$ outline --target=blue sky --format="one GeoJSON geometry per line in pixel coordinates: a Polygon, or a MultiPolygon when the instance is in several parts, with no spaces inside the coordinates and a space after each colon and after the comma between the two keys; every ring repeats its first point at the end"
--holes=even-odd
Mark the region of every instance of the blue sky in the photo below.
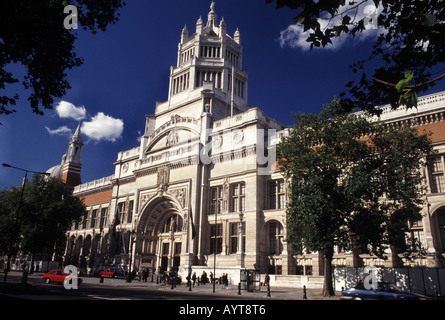
{"type": "MultiPolygon", "coordinates": [[[[206,23],[211,0],[126,0],[127,5],[120,11],[120,21],[109,27],[106,32],[95,35],[79,30],[75,47],[78,55],[86,61],[81,67],[68,71],[68,80],[73,88],[53,105],[55,109],[47,111],[43,117],[32,113],[26,99],[29,93],[19,90],[21,97],[15,114],[0,117],[0,162],[35,171],[44,171],[60,163],[62,156],[67,150],[70,134],[76,129],[80,118],[91,125],[90,130],[99,125],[100,131],[91,130],[83,136],[85,142],[82,155],[82,183],[114,174],[113,162],[117,159],[117,153],[137,146],[139,137],[145,126],[145,114],[153,114],[157,101],[167,101],[170,66],[176,64],[177,47],[182,29],[186,24],[191,34],[195,31],[196,20],[201,16],[206,23]],[[81,117],[62,117],[71,105],[84,113],[81,117]]],[[[342,39],[334,47],[327,49],[307,50],[301,42],[301,30],[292,25],[294,13],[287,8],[275,9],[275,5],[266,5],[264,0],[218,0],[215,7],[219,20],[224,16],[230,36],[239,28],[244,49],[243,68],[249,71],[248,103],[252,106],[258,106],[268,115],[287,125],[292,125],[291,112],[317,112],[343,90],[346,83],[355,77],[347,66],[356,60],[368,58],[372,43],[373,31],[360,39],[342,39]]],[[[0,167],[0,190],[20,184],[24,173],[8,168],[0,167]]],[[[439,84],[434,91],[445,90],[445,82],[439,84]]]]}

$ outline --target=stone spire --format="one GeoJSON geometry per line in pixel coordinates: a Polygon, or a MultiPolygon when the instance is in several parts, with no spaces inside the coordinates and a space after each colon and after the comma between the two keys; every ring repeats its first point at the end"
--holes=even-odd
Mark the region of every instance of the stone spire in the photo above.
{"type": "Polygon", "coordinates": [[[189,33],[188,30],[186,26],[185,25],[181,33],[181,43],[184,43],[187,39],[189,37],[189,33]]]}
{"type": "Polygon", "coordinates": [[[81,124],[80,122],[70,142],[66,161],[80,164],[81,162],[81,149],[83,145],[83,141],[81,133],[81,124]]]}
{"type": "Polygon", "coordinates": [[[81,182],[80,178],[81,166],[81,151],[84,144],[81,133],[81,124],[80,122],[69,144],[68,150],[65,161],[63,165],[62,174],[62,179],[67,185],[72,186],[78,186],[81,182]]]}
{"type": "Polygon", "coordinates": [[[202,34],[203,24],[203,22],[201,17],[201,15],[197,21],[196,26],[196,34],[197,32],[200,36],[202,34]]]}

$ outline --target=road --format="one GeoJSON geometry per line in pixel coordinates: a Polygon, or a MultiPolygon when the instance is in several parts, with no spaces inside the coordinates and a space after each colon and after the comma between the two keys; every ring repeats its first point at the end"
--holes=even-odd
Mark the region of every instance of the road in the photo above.
{"type": "MultiPolygon", "coordinates": [[[[155,283],[134,281],[129,283],[122,279],[105,279],[104,283],[100,283],[98,278],[83,278],[83,283],[75,290],[66,290],[63,285],[42,283],[42,275],[33,275],[28,278],[28,285],[19,285],[21,273],[11,272],[8,276],[7,284],[0,283],[0,300],[3,308],[9,307],[22,315],[27,314],[33,316],[43,311],[50,315],[54,315],[54,310],[59,310],[66,316],[85,314],[98,311],[102,316],[107,315],[114,319],[122,317],[135,316],[142,314],[152,315],[153,313],[162,318],[168,319],[209,318],[217,318],[229,316],[255,316],[255,319],[281,315],[285,316],[289,310],[295,308],[295,300],[289,300],[293,306],[283,304],[283,300],[289,295],[289,291],[272,291],[271,297],[267,297],[267,292],[248,293],[244,291],[239,296],[237,288],[233,287],[226,290],[217,286],[214,294],[212,284],[193,288],[191,292],[184,284],[173,289],[169,286],[160,285],[155,283]],[[126,300],[132,302],[127,304],[126,300]]],[[[301,297],[302,292],[297,293],[301,297]]]]}
{"type": "MultiPolygon", "coordinates": [[[[66,290],[63,285],[53,284],[45,284],[42,280],[42,274],[37,274],[31,275],[28,279],[28,286],[19,286],[21,273],[17,272],[11,272],[8,276],[8,285],[1,284],[0,289],[0,298],[38,300],[199,300],[197,301],[210,300],[214,301],[223,300],[302,300],[304,295],[302,289],[271,289],[270,297],[264,287],[261,292],[249,292],[243,291],[239,292],[236,286],[231,286],[228,290],[222,289],[217,285],[213,294],[213,288],[211,284],[192,288],[191,291],[183,284],[177,286],[173,289],[168,285],[161,285],[154,282],[143,282],[135,281],[128,283],[123,279],[110,279],[106,278],[103,283],[100,283],[98,278],[83,277],[83,283],[75,290],[66,290]]],[[[318,292],[307,290],[307,296],[310,300],[322,298],[318,292]]]]}

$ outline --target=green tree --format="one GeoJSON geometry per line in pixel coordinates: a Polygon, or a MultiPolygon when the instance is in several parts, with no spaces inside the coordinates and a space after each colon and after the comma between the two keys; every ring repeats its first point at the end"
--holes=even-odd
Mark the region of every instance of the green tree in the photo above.
{"type": "MultiPolygon", "coordinates": [[[[63,97],[70,86],[66,78],[67,70],[83,65],[83,60],[79,58],[74,50],[74,44],[77,37],[76,31],[65,29],[64,22],[69,16],[64,11],[65,6],[74,5],[78,11],[78,21],[81,28],[96,34],[98,30],[106,31],[107,25],[116,23],[119,15],[116,11],[126,4],[121,0],[100,0],[96,1],[82,0],[67,1],[55,0],[1,0],[0,5],[0,89],[13,88],[14,84],[20,83],[26,89],[30,89],[28,100],[34,113],[41,115],[45,109],[51,109],[55,98],[63,97]],[[14,74],[7,69],[10,64],[18,64],[24,67],[25,75],[14,74]]],[[[15,112],[14,108],[20,96],[16,93],[5,95],[0,94],[0,114],[9,114],[15,112]]]]}
{"type": "Polygon", "coordinates": [[[431,143],[427,136],[418,134],[415,130],[408,128],[400,129],[388,128],[376,122],[372,122],[363,114],[344,114],[343,107],[339,101],[335,100],[329,106],[325,106],[319,114],[295,114],[296,123],[287,137],[283,137],[277,149],[277,155],[282,172],[290,181],[290,196],[287,212],[288,241],[295,252],[300,255],[304,250],[323,253],[325,278],[323,290],[323,295],[333,295],[332,276],[332,260],[335,246],[348,250],[360,248],[360,253],[368,253],[383,257],[385,248],[399,244],[395,242],[394,231],[397,226],[404,225],[410,219],[418,219],[422,192],[420,188],[421,176],[419,169],[422,159],[432,151],[431,143]]]}
{"type": "Polygon", "coordinates": [[[24,234],[22,242],[23,252],[38,253],[44,250],[49,253],[54,253],[54,251],[59,255],[65,246],[66,232],[71,226],[74,221],[78,221],[85,213],[85,206],[81,200],[73,195],[73,188],[66,185],[60,179],[52,178],[45,180],[34,178],[32,184],[27,190],[27,199],[23,214],[23,220],[22,233],[24,234]]]}
{"type": "Polygon", "coordinates": [[[276,2],[276,7],[287,7],[296,11],[294,22],[303,26],[304,31],[308,31],[307,41],[314,47],[329,46],[335,38],[346,35],[352,37],[362,34],[368,28],[377,28],[381,30],[376,40],[369,58],[358,61],[350,65],[353,71],[361,74],[358,80],[351,81],[346,85],[349,95],[345,92],[341,93],[344,107],[349,111],[357,107],[376,113],[381,111],[374,106],[390,103],[394,109],[402,105],[409,107],[417,106],[417,94],[425,91],[432,87],[438,80],[444,78],[445,46],[445,5],[443,1],[421,0],[406,1],[396,0],[316,0],[266,0],[266,4],[276,2]],[[371,61],[370,70],[366,71],[365,65],[371,61]],[[374,6],[375,12],[370,7],[374,6]]]}
{"type": "Polygon", "coordinates": [[[18,250],[25,254],[47,253],[50,258],[53,253],[60,254],[64,249],[66,237],[66,232],[71,226],[73,222],[78,221],[85,213],[85,206],[81,200],[73,195],[73,189],[57,178],[42,179],[39,175],[35,175],[31,181],[26,183],[20,203],[22,187],[13,187],[8,191],[0,192],[0,231],[2,231],[2,252],[14,255],[18,250]],[[17,212],[20,205],[19,216],[17,212]]]}

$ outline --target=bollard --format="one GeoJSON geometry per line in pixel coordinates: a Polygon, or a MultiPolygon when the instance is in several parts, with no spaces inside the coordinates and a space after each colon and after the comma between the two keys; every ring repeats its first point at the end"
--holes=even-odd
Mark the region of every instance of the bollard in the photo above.
{"type": "Polygon", "coordinates": [[[306,300],[307,298],[306,290],[306,286],[304,284],[303,289],[303,299],[306,300]]]}
{"type": "Polygon", "coordinates": [[[270,292],[270,285],[268,282],[267,289],[267,297],[271,297],[270,292]]]}
{"type": "Polygon", "coordinates": [[[189,287],[188,291],[192,291],[192,282],[191,281],[187,282],[189,283],[189,287]]]}
{"type": "Polygon", "coordinates": [[[239,283],[238,286],[238,291],[237,295],[241,295],[241,283],[239,283]]]}

